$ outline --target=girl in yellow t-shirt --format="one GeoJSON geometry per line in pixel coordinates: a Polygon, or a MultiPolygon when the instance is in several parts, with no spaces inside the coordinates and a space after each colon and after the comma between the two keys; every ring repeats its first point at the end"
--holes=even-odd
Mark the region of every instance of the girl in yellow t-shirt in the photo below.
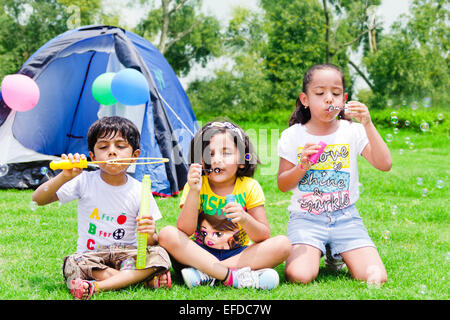
{"type": "Polygon", "coordinates": [[[180,265],[182,277],[189,288],[204,284],[213,285],[217,278],[226,285],[238,288],[245,287],[252,287],[264,289],[274,289],[279,283],[278,273],[273,268],[288,258],[292,246],[286,236],[270,237],[270,230],[264,208],[265,198],[261,187],[257,181],[252,178],[259,162],[249,138],[241,128],[229,121],[209,122],[199,130],[191,142],[189,158],[191,163],[180,203],[181,211],[177,221],[177,228],[170,226],[163,228],[159,234],[159,243],[176,260],[174,266],[180,265]],[[226,203],[226,195],[234,194],[234,201],[226,203]]]}

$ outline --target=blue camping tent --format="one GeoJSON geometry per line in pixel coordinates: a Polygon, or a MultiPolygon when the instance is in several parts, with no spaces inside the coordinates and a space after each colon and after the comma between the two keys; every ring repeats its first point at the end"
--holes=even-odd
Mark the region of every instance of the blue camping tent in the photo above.
{"type": "Polygon", "coordinates": [[[68,31],[47,42],[28,59],[18,72],[34,79],[39,87],[41,94],[39,102],[35,108],[26,112],[14,112],[0,99],[0,142],[6,151],[0,157],[0,163],[9,165],[8,173],[0,178],[0,188],[34,188],[55,173],[44,170],[45,177],[40,169],[57,156],[63,153],[82,153],[88,155],[86,136],[89,126],[100,117],[108,115],[121,115],[133,121],[141,131],[141,157],[164,157],[170,159],[168,163],[135,166],[134,176],[141,181],[144,174],[150,174],[153,193],[163,195],[175,195],[185,185],[187,173],[187,158],[190,140],[198,129],[196,119],[187,96],[172,68],[158,50],[148,41],[131,32],[113,26],[87,26],[68,31]],[[143,73],[148,81],[150,89],[150,100],[143,106],[123,106],[118,103],[112,106],[101,106],[92,96],[91,89],[93,81],[101,74],[107,72],[117,72],[124,68],[134,68],[143,73]]]}

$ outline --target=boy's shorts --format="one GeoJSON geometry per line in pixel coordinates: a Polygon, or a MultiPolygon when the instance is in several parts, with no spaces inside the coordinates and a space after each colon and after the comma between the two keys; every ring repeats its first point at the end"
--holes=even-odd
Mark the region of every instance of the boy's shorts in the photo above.
{"type": "MultiPolygon", "coordinates": [[[[121,265],[123,261],[127,260],[122,267],[122,269],[135,269],[135,264],[137,253],[137,246],[111,246],[111,247],[90,252],[76,253],[72,255],[64,257],[63,268],[63,273],[64,277],[67,282],[74,279],[79,278],[86,280],[93,280],[92,270],[104,270],[108,268],[112,268],[117,270],[121,270],[121,265]],[[132,265],[130,268],[130,262],[132,265]]],[[[156,268],[156,272],[143,281],[145,281],[152,278],[155,274],[163,273],[171,269],[171,264],[169,256],[166,250],[159,246],[147,246],[146,264],[145,269],[152,268],[156,268]]]]}
{"type": "Polygon", "coordinates": [[[325,245],[329,244],[333,258],[339,258],[340,253],[355,249],[369,246],[374,248],[375,246],[369,235],[355,206],[352,205],[346,208],[332,212],[325,212],[318,215],[307,212],[291,212],[289,221],[287,227],[287,235],[292,245],[299,244],[305,244],[313,246],[319,249],[323,255],[327,254],[325,245]]]}

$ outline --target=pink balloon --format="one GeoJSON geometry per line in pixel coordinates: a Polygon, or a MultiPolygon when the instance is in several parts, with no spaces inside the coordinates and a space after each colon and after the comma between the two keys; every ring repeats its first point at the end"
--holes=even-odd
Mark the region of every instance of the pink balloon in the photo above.
{"type": "Polygon", "coordinates": [[[1,91],[2,97],[7,106],[12,109],[21,112],[27,111],[31,109],[38,103],[40,95],[40,91],[35,81],[29,77],[22,74],[14,74],[5,76],[1,84],[1,91]]]}

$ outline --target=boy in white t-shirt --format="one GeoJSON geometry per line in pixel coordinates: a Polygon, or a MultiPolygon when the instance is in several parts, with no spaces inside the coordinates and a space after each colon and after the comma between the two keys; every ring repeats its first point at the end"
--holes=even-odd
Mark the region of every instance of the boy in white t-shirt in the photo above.
{"type": "MultiPolygon", "coordinates": [[[[170,287],[170,259],[166,251],[157,245],[158,239],[154,222],[162,217],[153,196],[150,196],[150,211],[139,217],[141,197],[141,183],[126,173],[128,166],[109,163],[99,164],[100,170],[85,172],[78,168],[64,170],[54,178],[41,185],[33,194],[33,200],[39,205],[44,205],[58,200],[63,203],[78,199],[78,231],[77,252],[64,258],[63,273],[71,293],[77,299],[89,299],[94,293],[123,288],[142,281],[152,287],[170,287]],[[148,244],[145,269],[137,270],[135,266],[137,251],[137,233],[147,233],[148,244]]],[[[90,128],[88,134],[89,157],[94,161],[103,161],[127,158],[138,158],[139,153],[140,134],[135,125],[127,119],[114,116],[97,120],[90,128]]],[[[73,163],[85,158],[85,155],[63,155],[61,159],[68,159],[73,163]]]]}

